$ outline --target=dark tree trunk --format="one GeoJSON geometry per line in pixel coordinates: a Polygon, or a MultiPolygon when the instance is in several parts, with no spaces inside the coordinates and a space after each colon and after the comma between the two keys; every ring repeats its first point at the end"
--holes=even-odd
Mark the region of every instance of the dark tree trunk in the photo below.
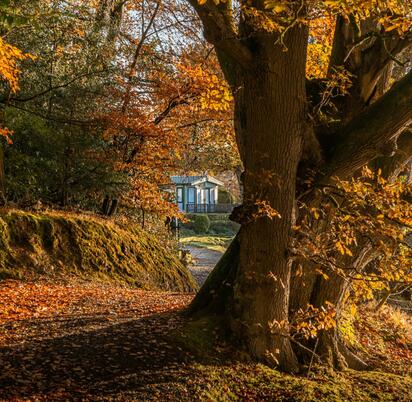
{"type": "Polygon", "coordinates": [[[2,141],[0,138],[0,205],[4,205],[6,198],[5,173],[4,166],[4,153],[2,141]]]}
{"type": "Polygon", "coordinates": [[[107,216],[109,211],[111,198],[107,195],[106,195],[103,201],[102,205],[101,214],[107,216]]]}
{"type": "MultiPolygon", "coordinates": [[[[4,142],[3,144],[4,139],[0,136],[0,206],[5,204],[6,200],[6,193],[5,172],[4,149],[4,142]]],[[[0,105],[0,128],[4,128],[5,118],[5,106],[1,104],[0,105]]]]}
{"type": "Polygon", "coordinates": [[[108,214],[109,217],[113,216],[117,213],[118,203],[118,199],[114,198],[116,199],[113,199],[109,209],[108,214]]]}
{"type": "Polygon", "coordinates": [[[234,93],[235,100],[236,132],[242,160],[245,169],[243,207],[240,220],[242,227],[238,236],[192,305],[192,310],[215,309],[223,305],[234,336],[251,356],[272,365],[278,364],[284,369],[290,371],[297,369],[297,362],[288,338],[288,325],[278,328],[275,323],[286,324],[288,319],[288,301],[291,264],[288,257],[289,237],[293,220],[293,213],[297,167],[301,156],[302,140],[305,129],[305,70],[307,33],[305,28],[294,28],[285,38],[289,51],[285,52],[281,45],[276,45],[273,38],[263,34],[256,38],[256,64],[248,70],[237,74],[234,93]],[[281,214],[281,218],[258,217],[248,214],[257,202],[265,202],[281,214]],[[221,282],[223,276],[233,287],[228,293],[225,286],[218,285],[225,295],[222,300],[214,300],[208,292],[208,286],[216,286],[215,282],[221,282]],[[226,292],[231,297],[228,304],[226,292]],[[239,257],[235,256],[239,249],[239,257]]]}

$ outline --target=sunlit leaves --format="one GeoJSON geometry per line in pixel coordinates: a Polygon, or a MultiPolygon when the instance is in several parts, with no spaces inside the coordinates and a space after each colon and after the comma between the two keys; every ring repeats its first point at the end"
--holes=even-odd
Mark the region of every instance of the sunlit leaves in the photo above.
{"type": "Polygon", "coordinates": [[[299,309],[294,315],[291,321],[292,331],[296,334],[294,335],[302,336],[306,339],[315,338],[320,331],[332,329],[336,326],[336,310],[334,305],[327,301],[324,307],[317,308],[309,304],[306,309],[299,309]]]}
{"type": "MultiPolygon", "coordinates": [[[[33,59],[35,58],[31,55],[23,52],[18,48],[6,42],[0,36],[0,78],[7,83],[10,88],[11,92],[16,92],[19,88],[19,76],[20,70],[18,64],[22,61],[28,58],[33,59]]],[[[0,137],[4,137],[8,143],[12,143],[10,136],[14,133],[6,127],[0,127],[0,137]]]]}
{"type": "Polygon", "coordinates": [[[16,92],[19,88],[18,81],[19,73],[20,71],[18,65],[19,62],[28,58],[33,58],[33,56],[23,52],[16,47],[6,42],[0,37],[0,76],[3,80],[7,82],[12,92],[16,92]]]}
{"type": "Polygon", "coordinates": [[[299,241],[296,245],[297,254],[302,258],[317,263],[321,275],[333,273],[342,277],[349,282],[355,295],[360,298],[372,298],[374,291],[388,288],[394,283],[412,283],[412,249],[405,241],[406,234],[411,231],[412,215],[412,206],[406,199],[411,190],[405,181],[388,182],[382,175],[381,171],[373,172],[368,168],[364,168],[363,175],[358,178],[345,181],[337,179],[335,187],[330,187],[324,190],[325,197],[319,206],[308,211],[305,218],[295,230],[299,241]],[[370,262],[366,269],[357,259],[361,253],[363,259],[370,262]],[[324,220],[317,221],[321,212],[324,220]]]}
{"type": "Polygon", "coordinates": [[[200,65],[193,66],[186,66],[180,63],[179,68],[183,78],[189,81],[191,89],[194,93],[198,92],[199,98],[199,107],[206,110],[208,109],[216,111],[228,111],[231,107],[233,99],[230,89],[226,81],[219,77],[215,74],[208,71],[200,65]]]}
{"type": "MultiPolygon", "coordinates": [[[[228,0],[209,0],[215,5],[216,5],[227,3],[228,0]]],[[[198,0],[198,2],[200,5],[204,5],[206,4],[208,0],[198,0]]]]}
{"type": "Polygon", "coordinates": [[[411,3],[407,0],[328,0],[323,2],[328,11],[335,14],[340,14],[349,19],[353,16],[352,20],[358,23],[363,20],[370,18],[378,18],[380,26],[387,32],[395,30],[402,36],[411,29],[412,25],[411,12],[411,3]]]}
{"type": "Polygon", "coordinates": [[[0,137],[4,137],[6,139],[7,143],[12,144],[11,136],[12,136],[14,132],[8,128],[6,127],[0,127],[0,137]]]}
{"type": "Polygon", "coordinates": [[[321,78],[326,77],[331,52],[335,22],[334,17],[329,15],[330,16],[323,16],[314,19],[309,23],[310,31],[309,30],[310,39],[308,45],[308,51],[306,69],[307,78],[321,78]]]}

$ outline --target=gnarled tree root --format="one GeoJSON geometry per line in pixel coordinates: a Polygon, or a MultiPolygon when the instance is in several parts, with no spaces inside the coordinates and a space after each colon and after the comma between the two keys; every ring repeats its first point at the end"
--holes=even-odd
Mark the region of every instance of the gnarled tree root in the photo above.
{"type": "MultiPolygon", "coordinates": [[[[233,301],[233,287],[235,282],[239,264],[239,255],[240,245],[239,238],[237,235],[219,261],[194,299],[189,307],[188,314],[196,319],[197,318],[210,315],[227,316],[230,318],[230,307],[233,301]]],[[[325,331],[320,335],[315,353],[326,363],[338,370],[349,368],[356,370],[366,370],[370,367],[346,347],[346,346],[339,338],[336,328],[331,331],[325,331]]],[[[296,350],[297,355],[300,357],[303,363],[310,359],[312,355],[296,350]]],[[[230,320],[224,320],[229,327],[230,320]]],[[[299,349],[299,345],[295,348],[299,349]]]]}
{"type": "Polygon", "coordinates": [[[363,371],[371,368],[361,359],[348,349],[348,348],[339,337],[336,328],[335,329],[323,332],[319,335],[317,353],[320,357],[322,361],[324,361],[332,367],[336,369],[341,370],[348,368],[359,371],[363,371]]]}

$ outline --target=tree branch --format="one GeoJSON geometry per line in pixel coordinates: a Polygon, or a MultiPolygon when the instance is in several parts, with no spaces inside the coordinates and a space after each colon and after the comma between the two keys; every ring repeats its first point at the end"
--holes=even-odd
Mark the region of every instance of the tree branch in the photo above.
{"type": "Polygon", "coordinates": [[[347,98],[349,103],[353,104],[353,96],[359,97],[359,111],[376,99],[376,87],[381,77],[385,72],[388,66],[393,62],[399,63],[398,56],[400,53],[412,45],[412,31],[401,37],[396,30],[388,32],[383,32],[378,23],[377,18],[367,18],[360,23],[361,30],[351,22],[346,20],[343,16],[337,16],[333,45],[328,71],[329,77],[337,66],[343,66],[354,76],[353,85],[347,98]]]}
{"type": "Polygon", "coordinates": [[[218,5],[211,0],[205,1],[207,2],[201,6],[197,0],[188,0],[195,10],[203,24],[205,38],[219,50],[223,52],[228,56],[239,63],[243,68],[248,69],[253,59],[250,51],[239,39],[234,26],[234,21],[232,16],[231,1],[227,1],[218,5]]]}
{"type": "Polygon", "coordinates": [[[372,165],[375,170],[381,168],[383,176],[387,178],[391,181],[395,180],[399,175],[405,168],[406,164],[411,161],[412,157],[412,129],[408,128],[400,134],[397,140],[397,149],[395,154],[391,157],[383,157],[377,158],[372,165]]]}
{"type": "Polygon", "coordinates": [[[396,149],[396,140],[399,135],[412,120],[412,70],[376,102],[371,105],[367,110],[356,117],[336,134],[335,145],[332,149],[328,158],[328,163],[324,171],[325,176],[322,182],[334,176],[345,178],[349,177],[372,160],[381,155],[390,156],[396,149]]]}
{"type": "Polygon", "coordinates": [[[18,97],[0,98],[0,103],[5,103],[6,101],[21,102],[27,102],[35,99],[55,90],[68,87],[69,86],[79,80],[83,78],[92,76],[100,74],[106,72],[103,70],[99,71],[96,71],[79,75],[68,81],[62,84],[50,87],[42,91],[32,95],[25,97],[22,98],[18,97]]]}
{"type": "Polygon", "coordinates": [[[125,112],[130,102],[130,98],[132,86],[132,79],[134,75],[138,59],[140,55],[141,50],[149,32],[160,9],[161,1],[157,1],[155,9],[152,15],[146,28],[142,25],[143,32],[139,42],[136,47],[132,62],[130,66],[129,71],[122,108],[122,112],[125,112]]]}

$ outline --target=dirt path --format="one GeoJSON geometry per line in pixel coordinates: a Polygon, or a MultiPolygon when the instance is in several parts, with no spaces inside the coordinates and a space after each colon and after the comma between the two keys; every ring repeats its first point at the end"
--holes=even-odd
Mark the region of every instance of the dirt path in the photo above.
{"type": "MultiPolygon", "coordinates": [[[[176,401],[191,400],[201,378],[192,355],[178,346],[176,337],[186,318],[180,313],[192,300],[193,294],[147,291],[83,283],[56,284],[50,283],[27,283],[11,280],[0,282],[0,401],[17,400],[105,400],[176,401]]],[[[196,261],[191,269],[198,282],[202,284],[220,257],[222,253],[188,246],[196,261]]]]}
{"type": "Polygon", "coordinates": [[[190,265],[189,268],[195,278],[200,286],[204,283],[207,277],[214,267],[219,260],[222,255],[221,252],[211,250],[204,248],[195,247],[190,245],[185,245],[185,249],[187,249],[191,254],[194,260],[193,264],[190,265]]]}
{"type": "MultiPolygon", "coordinates": [[[[190,401],[301,401],[310,402],[331,400],[331,395],[341,400],[352,400],[358,402],[375,401],[378,394],[380,401],[411,401],[412,384],[409,377],[390,376],[381,371],[364,378],[358,373],[345,377],[323,378],[324,369],[311,379],[306,376],[283,376],[260,365],[235,363],[228,363],[227,346],[218,345],[210,350],[206,361],[186,350],[181,342],[189,336],[180,332],[185,326],[187,317],[180,312],[193,299],[193,294],[146,291],[119,287],[79,283],[59,284],[4,281],[0,283],[0,401],[171,401],[175,402],[190,401]],[[354,396],[354,390],[361,393],[354,396]]],[[[394,353],[388,356],[380,355],[381,367],[384,371],[390,362],[401,361],[404,369],[410,369],[411,355],[403,343],[402,347],[390,348],[394,353]]],[[[368,350],[376,352],[378,343],[372,343],[368,350]]]]}
{"type": "Polygon", "coordinates": [[[190,389],[187,384],[190,376],[196,375],[196,368],[192,366],[193,357],[178,347],[171,337],[182,324],[183,316],[178,312],[189,303],[194,295],[163,292],[154,292],[97,285],[79,284],[64,285],[23,283],[14,280],[0,283],[0,401],[43,400],[104,400],[173,401],[186,400],[190,389]]]}

